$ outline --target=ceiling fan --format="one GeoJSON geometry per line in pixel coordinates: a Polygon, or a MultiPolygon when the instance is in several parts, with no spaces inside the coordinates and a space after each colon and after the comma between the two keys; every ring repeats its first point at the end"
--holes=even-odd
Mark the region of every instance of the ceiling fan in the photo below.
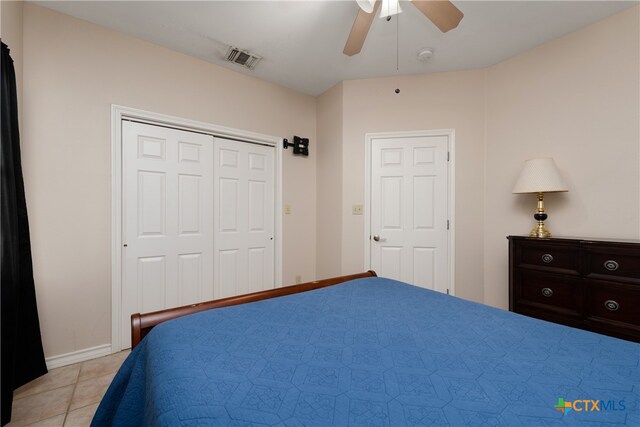
{"type": "MultiPolygon", "coordinates": [[[[343,51],[345,55],[352,56],[360,52],[364,44],[367,35],[374,18],[380,8],[382,2],[382,9],[380,17],[389,19],[393,15],[401,12],[399,0],[356,0],[360,8],[356,17],[343,51]]],[[[430,20],[443,32],[447,32],[457,27],[464,15],[461,11],[448,0],[413,0],[412,3],[430,20]]]]}

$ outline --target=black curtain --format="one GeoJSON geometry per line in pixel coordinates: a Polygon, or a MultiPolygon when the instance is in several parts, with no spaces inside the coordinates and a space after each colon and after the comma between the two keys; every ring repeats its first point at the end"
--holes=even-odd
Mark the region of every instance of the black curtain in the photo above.
{"type": "Polygon", "coordinates": [[[6,44],[1,43],[1,102],[0,106],[1,120],[1,194],[1,292],[0,296],[1,322],[1,420],[3,426],[10,421],[13,390],[47,372],[41,339],[34,284],[29,230],[22,172],[18,126],[17,95],[14,65],[6,44]]]}

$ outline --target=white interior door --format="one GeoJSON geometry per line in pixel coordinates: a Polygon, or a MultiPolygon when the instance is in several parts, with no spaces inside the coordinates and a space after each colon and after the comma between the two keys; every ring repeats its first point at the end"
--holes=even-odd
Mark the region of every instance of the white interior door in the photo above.
{"type": "Polygon", "coordinates": [[[371,267],[379,276],[391,278],[442,292],[447,292],[449,280],[448,255],[448,136],[423,136],[414,137],[374,138],[371,147],[371,214],[370,247],[371,267]]]}
{"type": "Polygon", "coordinates": [[[125,121],[122,124],[123,163],[123,265],[121,335],[121,348],[130,347],[130,315],[137,312],[147,312],[205,301],[213,298],[213,176],[213,136],[125,121]]]}
{"type": "Polygon", "coordinates": [[[274,244],[275,220],[274,216],[275,200],[274,187],[275,171],[274,167],[275,147],[214,138],[214,203],[216,207],[214,213],[214,254],[215,298],[220,298],[274,288],[274,244]]]}

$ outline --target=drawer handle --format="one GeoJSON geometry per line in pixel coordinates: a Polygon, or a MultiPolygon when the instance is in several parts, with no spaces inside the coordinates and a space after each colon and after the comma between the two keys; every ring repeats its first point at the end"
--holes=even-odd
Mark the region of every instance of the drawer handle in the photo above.
{"type": "Polygon", "coordinates": [[[616,271],[619,267],[619,263],[613,260],[608,260],[604,262],[604,268],[610,271],[616,271]]]}
{"type": "Polygon", "coordinates": [[[543,288],[541,291],[542,295],[545,297],[551,297],[553,294],[553,290],[549,288],[543,288]]]}
{"type": "Polygon", "coordinates": [[[605,308],[610,311],[616,311],[618,310],[620,306],[619,303],[613,300],[608,300],[604,302],[604,304],[605,308]]]}
{"type": "Polygon", "coordinates": [[[543,262],[548,264],[552,262],[554,258],[553,257],[551,254],[545,253],[547,254],[543,254],[542,257],[541,256],[543,262]]]}

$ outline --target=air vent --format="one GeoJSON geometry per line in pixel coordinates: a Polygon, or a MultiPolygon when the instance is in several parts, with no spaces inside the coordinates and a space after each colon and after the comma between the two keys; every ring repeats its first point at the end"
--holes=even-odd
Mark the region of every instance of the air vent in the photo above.
{"type": "Polygon", "coordinates": [[[225,59],[230,62],[240,65],[251,70],[253,70],[262,57],[258,56],[247,51],[230,46],[227,52],[225,59]]]}

